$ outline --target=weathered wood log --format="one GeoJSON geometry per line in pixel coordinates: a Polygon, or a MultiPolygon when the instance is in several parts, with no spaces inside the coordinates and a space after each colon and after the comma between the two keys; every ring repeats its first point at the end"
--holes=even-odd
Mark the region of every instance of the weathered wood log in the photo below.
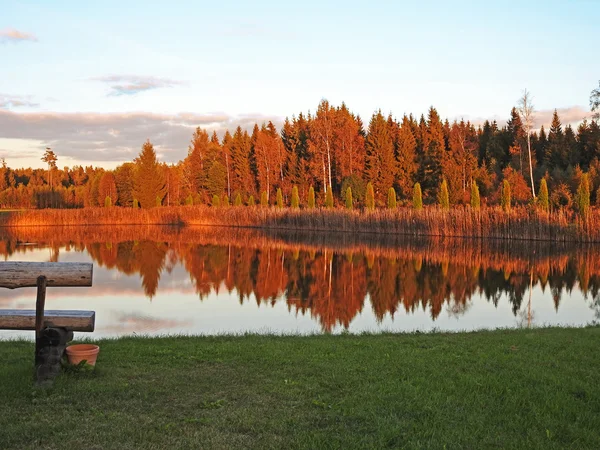
{"type": "MultiPolygon", "coordinates": [[[[44,315],[43,327],[64,328],[70,331],[93,332],[95,327],[95,311],[66,310],[45,310],[44,315]]],[[[9,330],[35,330],[36,314],[36,310],[0,310],[0,329],[9,330]]]]}
{"type": "Polygon", "coordinates": [[[37,280],[40,275],[46,277],[47,283],[47,287],[92,286],[93,264],[89,263],[45,262],[38,263],[34,262],[0,262],[0,287],[12,289],[26,287],[33,287],[37,286],[37,280]]]}

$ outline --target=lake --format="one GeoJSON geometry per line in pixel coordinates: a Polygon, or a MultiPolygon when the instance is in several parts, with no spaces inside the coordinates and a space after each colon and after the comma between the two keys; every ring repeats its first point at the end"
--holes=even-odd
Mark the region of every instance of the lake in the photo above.
{"type": "MultiPolygon", "coordinates": [[[[49,261],[92,262],[94,266],[93,288],[48,288],[46,309],[89,309],[97,312],[95,337],[131,335],[254,333],[353,333],[386,331],[397,332],[440,330],[449,331],[555,325],[580,326],[600,321],[600,247],[567,244],[469,240],[442,240],[395,236],[311,233],[195,227],[136,226],[132,227],[34,227],[0,230],[0,254],[8,261],[49,261]]],[[[12,290],[0,289],[0,308],[34,309],[35,288],[12,290]]],[[[33,333],[0,331],[0,338],[31,337],[33,333]]]]}

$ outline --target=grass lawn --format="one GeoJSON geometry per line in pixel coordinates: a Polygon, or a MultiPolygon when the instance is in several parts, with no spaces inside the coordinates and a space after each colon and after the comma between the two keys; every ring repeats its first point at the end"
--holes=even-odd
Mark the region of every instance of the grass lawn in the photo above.
{"type": "Polygon", "coordinates": [[[126,449],[131,448],[449,448],[600,448],[600,326],[581,329],[549,329],[482,332],[458,334],[362,335],[291,337],[272,336],[137,338],[102,341],[96,372],[69,372],[60,376],[51,390],[34,389],[31,382],[33,343],[24,342],[0,342],[0,398],[4,407],[0,418],[0,448],[126,449]]]}

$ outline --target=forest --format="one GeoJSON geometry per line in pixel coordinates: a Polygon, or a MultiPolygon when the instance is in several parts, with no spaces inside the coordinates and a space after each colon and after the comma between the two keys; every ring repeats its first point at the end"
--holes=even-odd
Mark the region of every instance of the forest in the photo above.
{"type": "MultiPolygon", "coordinates": [[[[186,158],[175,164],[159,163],[151,141],[144,142],[138,157],[111,170],[95,167],[58,168],[56,152],[48,149],[41,159],[47,163],[47,169],[12,169],[4,163],[0,169],[0,207],[7,209],[108,207],[113,206],[150,208],[160,206],[193,205],[275,205],[282,206],[367,208],[409,206],[416,208],[433,204],[446,208],[455,205],[469,205],[476,208],[500,204],[506,209],[513,205],[535,205],[544,210],[571,210],[583,213],[600,202],[600,126],[597,118],[582,121],[575,129],[570,125],[564,126],[556,109],[550,127],[533,130],[530,98],[526,92],[520,104],[511,110],[506,125],[500,127],[496,121],[486,121],[478,127],[469,122],[443,120],[433,106],[424,116],[405,115],[399,119],[376,111],[367,125],[344,104],[335,107],[323,99],[314,113],[301,113],[286,119],[280,131],[272,122],[255,124],[251,133],[239,127],[220,136],[200,128],[193,131],[186,158]]],[[[599,109],[594,90],[590,102],[593,111],[599,109]]]]}

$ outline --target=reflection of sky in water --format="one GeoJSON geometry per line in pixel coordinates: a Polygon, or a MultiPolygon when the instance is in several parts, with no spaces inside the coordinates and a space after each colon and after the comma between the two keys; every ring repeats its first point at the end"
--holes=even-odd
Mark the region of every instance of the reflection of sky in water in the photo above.
{"type": "MultiPolygon", "coordinates": [[[[95,262],[93,288],[48,288],[46,309],[87,309],[96,311],[96,330],[93,337],[101,337],[134,334],[207,334],[253,332],[296,333],[317,333],[324,330],[319,317],[311,317],[311,308],[299,313],[294,306],[288,306],[283,295],[272,301],[257,303],[254,292],[241,304],[236,289],[229,293],[223,284],[216,293],[214,289],[201,300],[187,271],[180,261],[170,271],[162,270],[156,294],[151,300],[144,293],[139,274],[127,275],[115,269],[106,269],[95,262]]],[[[351,319],[348,331],[355,333],[366,331],[465,330],[489,328],[527,326],[529,293],[525,292],[523,300],[516,315],[506,293],[502,294],[496,306],[482,294],[476,293],[456,310],[452,301],[445,303],[438,317],[433,321],[428,305],[425,309],[420,305],[408,314],[400,302],[393,315],[385,313],[382,320],[378,321],[368,294],[360,311],[351,319]]],[[[591,306],[593,301],[589,293],[587,300],[576,286],[570,293],[563,290],[559,307],[557,312],[549,286],[543,292],[539,283],[534,285],[531,306],[531,321],[534,326],[549,325],[580,326],[593,322],[595,313],[591,306]]],[[[0,289],[0,308],[34,309],[35,288],[12,290],[0,289]]],[[[36,249],[23,253],[15,253],[6,260],[35,261],[49,261],[50,249],[36,249]]],[[[88,253],[60,248],[59,261],[93,262],[88,253]]],[[[23,337],[33,338],[31,332],[0,331],[0,338],[23,337]]],[[[344,328],[337,324],[331,329],[339,333],[344,328]]]]}

